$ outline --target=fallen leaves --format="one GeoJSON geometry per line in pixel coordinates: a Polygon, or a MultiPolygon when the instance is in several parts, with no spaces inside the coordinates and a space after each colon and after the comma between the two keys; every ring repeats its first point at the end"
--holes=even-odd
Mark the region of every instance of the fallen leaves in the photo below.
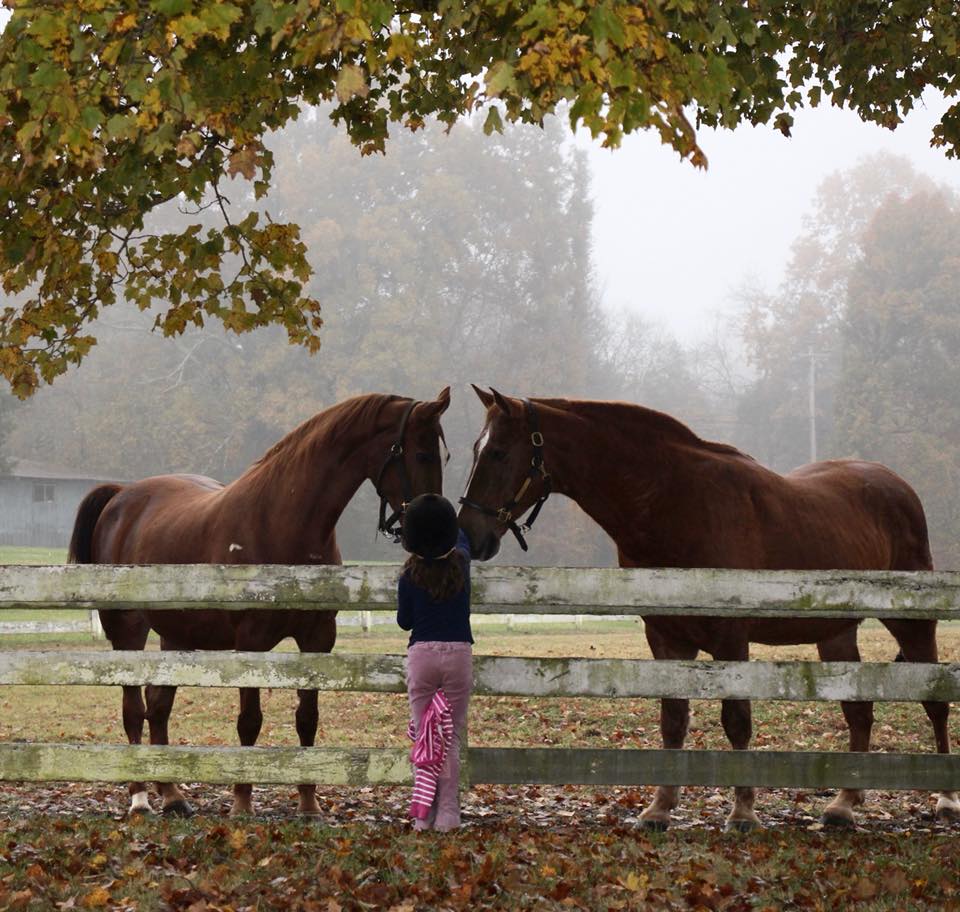
{"type": "Polygon", "coordinates": [[[359,797],[368,804],[390,804],[396,792],[397,810],[373,825],[342,820],[337,826],[261,817],[229,826],[202,816],[188,821],[144,818],[117,823],[109,818],[77,817],[69,828],[47,818],[4,820],[5,838],[0,847],[0,910],[126,910],[132,912],[238,912],[260,908],[283,908],[298,912],[359,912],[370,909],[404,912],[431,909],[582,909],[599,912],[645,908],[712,910],[855,908],[868,911],[890,901],[947,907],[954,902],[960,870],[956,838],[949,832],[924,834],[920,839],[864,832],[812,834],[798,828],[738,836],[703,827],[650,836],[623,822],[633,801],[617,802],[616,790],[564,792],[563,800],[579,802],[580,817],[574,825],[556,817],[540,825],[515,820],[524,802],[552,800],[551,789],[540,789],[529,799],[522,791],[487,788],[484,800],[497,799],[498,812],[484,817],[470,813],[472,798],[465,799],[468,827],[449,837],[413,833],[402,821],[402,790],[379,789],[359,797]],[[91,882],[92,874],[70,875],[71,860],[85,873],[100,854],[116,877],[91,882]]]}
{"type": "Polygon", "coordinates": [[[84,896],[80,903],[82,907],[88,909],[94,909],[105,908],[110,902],[110,894],[105,888],[98,886],[84,896]]]}

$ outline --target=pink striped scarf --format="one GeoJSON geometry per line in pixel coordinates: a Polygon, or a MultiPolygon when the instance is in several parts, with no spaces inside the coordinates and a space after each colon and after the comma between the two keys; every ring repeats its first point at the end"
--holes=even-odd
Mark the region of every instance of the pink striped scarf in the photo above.
{"type": "Polygon", "coordinates": [[[427,819],[436,795],[437,782],[453,738],[453,724],[451,707],[442,689],[438,689],[421,719],[419,731],[415,730],[412,718],[408,728],[408,735],[414,742],[411,752],[411,760],[414,765],[414,786],[409,815],[418,819],[427,819]]]}

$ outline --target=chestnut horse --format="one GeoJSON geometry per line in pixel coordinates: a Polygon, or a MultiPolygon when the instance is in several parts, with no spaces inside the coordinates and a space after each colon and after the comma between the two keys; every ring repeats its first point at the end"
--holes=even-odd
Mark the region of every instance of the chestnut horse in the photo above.
{"type": "MultiPolygon", "coordinates": [[[[533,519],[551,490],[574,499],[615,541],[621,567],[788,569],[928,570],[932,568],[924,510],[907,482],[879,464],[849,460],[825,461],[804,466],[781,476],[730,445],[707,442],[670,416],[629,403],[551,399],[517,400],[473,387],[488,410],[485,425],[474,449],[474,466],[458,517],[477,559],[486,560],[497,554],[501,537],[509,528],[523,544],[518,518],[533,506],[533,519]]],[[[815,643],[822,660],[859,661],[856,619],[735,619],[644,616],[646,636],[655,659],[694,659],[702,649],[718,660],[748,660],[750,643],[779,644],[815,643]]],[[[935,620],[883,620],[908,661],[936,662],[935,620]]],[[[722,700],[722,725],[733,749],[748,749],[752,732],[750,701],[722,700]]],[[[661,700],[661,731],[664,748],[682,748],[688,727],[688,700],[661,700]]],[[[871,702],[843,702],[842,709],[850,731],[850,751],[868,751],[873,717],[871,702]]],[[[641,818],[650,828],[666,828],[678,800],[679,788],[660,786],[641,818]]],[[[737,787],[727,828],[747,830],[758,825],[753,787],[737,787]]],[[[862,790],[843,789],[825,810],[824,823],[844,826],[854,823],[853,807],[863,802],[862,790]]],[[[939,753],[949,753],[946,702],[924,702],[939,753]]],[[[939,795],[937,816],[956,820],[960,810],[955,792],[939,795]]]]}
{"type": "MultiPolygon", "coordinates": [[[[91,491],[79,507],[70,547],[70,560],[79,563],[159,564],[180,563],[223,563],[341,564],[334,528],[342,512],[363,481],[369,479],[395,511],[391,521],[379,523],[389,527],[412,495],[442,490],[440,417],[450,403],[448,387],[432,402],[419,402],[395,396],[372,394],[352,398],[318,413],[286,436],[236,480],[228,485],[197,475],[164,475],[125,485],[102,485],[91,491]]],[[[227,611],[219,610],[184,611],[118,609],[100,611],[103,627],[114,649],[142,650],[151,627],[161,636],[161,649],[269,650],[290,636],[302,652],[331,652],[336,638],[336,611],[288,610],[227,611]]],[[[148,720],[151,744],[168,744],[168,722],[177,687],[147,685],[145,706],[140,686],[123,687],[123,723],[130,744],[141,743],[144,719],[148,720]]],[[[241,688],[237,729],[241,745],[255,745],[263,722],[258,688],[241,688]]],[[[313,746],[318,723],[318,698],[315,690],[299,690],[295,724],[301,746],[313,746]]],[[[176,784],[158,783],[163,813],[189,815],[192,811],[176,784]]],[[[235,784],[231,815],[253,812],[251,784],[235,784]]],[[[151,811],[145,782],[130,783],[131,813],[151,811]]],[[[314,785],[299,785],[299,812],[309,815],[319,814],[314,785]]]]}

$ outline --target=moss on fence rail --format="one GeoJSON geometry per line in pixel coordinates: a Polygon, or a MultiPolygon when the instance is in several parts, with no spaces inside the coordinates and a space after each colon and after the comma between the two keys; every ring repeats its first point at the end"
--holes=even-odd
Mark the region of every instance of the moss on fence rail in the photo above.
{"type": "MultiPolygon", "coordinates": [[[[820,788],[825,787],[948,790],[960,787],[960,758],[934,754],[858,754],[813,752],[499,748],[473,748],[468,751],[469,781],[476,784],[573,784],[606,785],[676,784],[706,786],[754,785],[764,787],[820,788]]],[[[121,782],[139,779],[207,783],[257,782],[267,784],[294,784],[308,781],[331,785],[406,784],[412,781],[407,749],[266,748],[239,748],[78,745],[74,744],[4,744],[0,746],[0,780],[121,782]]]]}
{"type": "MultiPolygon", "coordinates": [[[[473,607],[479,613],[619,614],[796,617],[960,618],[960,573],[928,572],[777,571],[483,567],[474,568],[473,607]]],[[[398,566],[165,565],[155,566],[68,565],[43,567],[4,567],[0,573],[0,608],[80,607],[85,608],[147,607],[153,609],[189,609],[219,607],[231,610],[266,608],[393,610],[398,566]]]]}
{"type": "MultiPolygon", "coordinates": [[[[871,700],[877,701],[960,700],[960,664],[676,661],[657,660],[475,656],[474,661],[474,691],[477,695],[635,697],[768,699],[796,701],[871,700]]],[[[149,683],[175,686],[301,688],[330,691],[405,692],[403,655],[208,652],[28,651],[0,652],[0,685],[135,685],[149,683]]]]}

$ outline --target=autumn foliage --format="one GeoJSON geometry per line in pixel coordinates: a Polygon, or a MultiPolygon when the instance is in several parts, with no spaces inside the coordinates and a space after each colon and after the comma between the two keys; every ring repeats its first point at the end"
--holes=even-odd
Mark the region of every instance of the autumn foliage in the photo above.
{"type": "MultiPolygon", "coordinates": [[[[555,3],[551,0],[409,0],[6,0],[14,11],[0,42],[0,190],[6,217],[0,226],[0,273],[10,302],[0,315],[0,371],[21,397],[81,360],[94,342],[88,324],[118,298],[156,312],[156,327],[168,336],[213,319],[238,332],[269,324],[284,325],[292,341],[317,349],[320,303],[303,290],[310,272],[298,225],[274,220],[253,206],[272,182],[273,159],[261,140],[313,104],[333,101],[332,117],[363,153],[384,151],[391,122],[416,130],[431,116],[449,125],[468,112],[486,108],[485,129],[498,131],[504,120],[539,123],[562,105],[572,121],[614,146],[625,133],[649,127],[693,164],[705,165],[695,126],[770,123],[789,133],[795,107],[827,101],[852,107],[864,118],[893,128],[929,85],[955,94],[958,57],[954,0],[884,4],[838,0],[823,3],[597,0],[555,3]],[[158,205],[177,198],[186,215],[178,230],[151,232],[147,218],[158,205]],[[189,215],[207,205],[222,212],[220,226],[202,228],[189,215]],[[227,193],[245,202],[246,215],[227,206],[227,193]]],[[[953,154],[960,139],[960,107],[952,107],[932,138],[953,154]]]]}

